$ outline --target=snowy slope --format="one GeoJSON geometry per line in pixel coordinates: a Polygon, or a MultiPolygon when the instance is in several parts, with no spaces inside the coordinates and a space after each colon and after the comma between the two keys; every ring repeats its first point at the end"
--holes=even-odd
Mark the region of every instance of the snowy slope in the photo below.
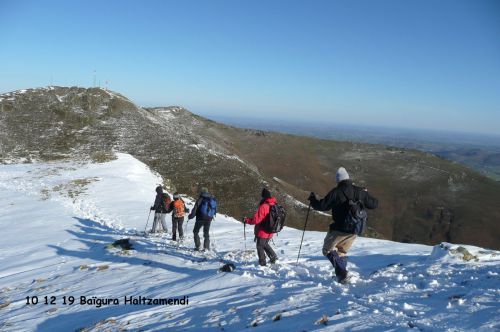
{"type": "Polygon", "coordinates": [[[274,242],[280,261],[275,267],[257,267],[252,232],[247,228],[246,252],[242,224],[231,218],[219,214],[213,223],[211,232],[213,252],[206,254],[192,252],[192,221],[188,223],[187,241],[180,245],[169,240],[169,236],[141,237],[135,230],[143,231],[156,187],[163,180],[130,155],[118,154],[118,160],[102,164],[61,163],[0,165],[0,225],[2,232],[0,251],[0,330],[4,331],[147,330],[193,330],[236,331],[250,328],[261,331],[346,330],[500,330],[500,252],[463,245],[475,258],[466,262],[457,245],[445,244],[433,247],[362,238],[356,241],[350,254],[349,266],[355,277],[352,284],[343,286],[331,281],[331,264],[320,255],[324,232],[306,232],[300,263],[295,265],[301,234],[299,230],[285,229],[274,242]],[[189,298],[189,305],[124,305],[124,296],[141,296],[151,298],[189,298]],[[79,303],[80,296],[118,299],[121,304],[97,306],[79,303]],[[125,251],[109,247],[115,240],[126,237],[131,239],[135,250],[125,251]],[[226,262],[233,262],[237,269],[230,274],[217,271],[226,262]],[[38,304],[26,305],[26,296],[39,298],[38,304]],[[64,297],[75,296],[75,304],[63,304],[64,297]],[[44,304],[44,296],[55,297],[55,304],[44,304]]]}

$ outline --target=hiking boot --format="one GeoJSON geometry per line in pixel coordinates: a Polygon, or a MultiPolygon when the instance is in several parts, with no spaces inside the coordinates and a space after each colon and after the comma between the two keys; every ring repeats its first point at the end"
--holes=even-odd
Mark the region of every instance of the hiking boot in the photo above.
{"type": "Polygon", "coordinates": [[[194,248],[194,251],[200,251],[200,248],[196,248],[198,247],[194,248]]]}
{"type": "Polygon", "coordinates": [[[270,264],[276,264],[276,263],[278,259],[279,258],[275,257],[270,259],[270,264]]]}
{"type": "Polygon", "coordinates": [[[337,276],[337,282],[344,285],[349,283],[350,279],[351,279],[351,275],[349,274],[344,275],[346,276],[337,276]]]}

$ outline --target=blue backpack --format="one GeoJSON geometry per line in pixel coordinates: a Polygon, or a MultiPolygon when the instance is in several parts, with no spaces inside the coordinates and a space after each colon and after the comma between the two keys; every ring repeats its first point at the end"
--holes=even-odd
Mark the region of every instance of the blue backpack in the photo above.
{"type": "Polygon", "coordinates": [[[199,211],[201,215],[204,220],[212,220],[217,211],[217,201],[213,196],[209,198],[203,198],[203,199],[200,206],[199,211]]]}

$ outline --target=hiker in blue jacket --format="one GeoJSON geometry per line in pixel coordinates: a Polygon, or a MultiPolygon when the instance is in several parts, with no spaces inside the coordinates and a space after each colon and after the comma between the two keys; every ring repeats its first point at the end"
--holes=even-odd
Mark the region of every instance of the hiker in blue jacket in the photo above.
{"type": "Polygon", "coordinates": [[[203,228],[204,246],[204,250],[210,250],[210,242],[209,233],[211,222],[215,216],[217,211],[217,203],[214,197],[210,195],[206,187],[202,187],[199,198],[197,200],[188,218],[190,220],[196,217],[196,220],[193,231],[195,244],[195,250],[199,252],[201,244],[199,232],[202,226],[203,228]]]}

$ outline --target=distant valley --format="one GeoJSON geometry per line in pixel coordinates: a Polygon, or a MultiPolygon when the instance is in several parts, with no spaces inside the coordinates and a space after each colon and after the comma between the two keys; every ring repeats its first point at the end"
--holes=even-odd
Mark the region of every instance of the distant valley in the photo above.
{"type": "Polygon", "coordinates": [[[344,141],[351,141],[363,143],[380,144],[408,149],[414,149],[432,153],[467,166],[495,180],[500,182],[500,135],[477,134],[416,129],[405,129],[374,127],[320,123],[322,124],[303,123],[296,121],[271,121],[233,117],[210,116],[208,117],[226,124],[244,128],[250,128],[262,130],[268,130],[297,135],[310,136],[325,139],[344,141]]]}

